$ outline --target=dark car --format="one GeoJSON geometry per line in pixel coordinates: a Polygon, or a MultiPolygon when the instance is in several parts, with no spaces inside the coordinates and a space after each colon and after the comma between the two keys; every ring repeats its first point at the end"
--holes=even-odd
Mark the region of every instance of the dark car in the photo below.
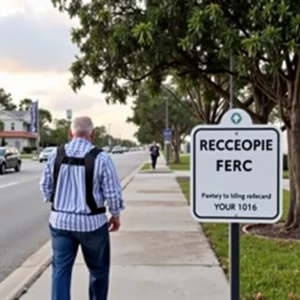
{"type": "Polygon", "coordinates": [[[19,172],[21,169],[22,160],[21,162],[21,156],[19,152],[16,148],[12,147],[0,147],[0,174],[4,174],[5,173],[7,169],[13,169],[17,172],[19,172]]]}

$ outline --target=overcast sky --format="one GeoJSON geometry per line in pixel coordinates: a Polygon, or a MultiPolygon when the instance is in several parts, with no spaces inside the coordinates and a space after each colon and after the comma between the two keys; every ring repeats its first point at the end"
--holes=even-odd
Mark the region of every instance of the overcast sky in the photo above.
{"type": "Polygon", "coordinates": [[[13,95],[16,103],[23,98],[39,99],[41,108],[49,109],[54,117],[59,118],[65,117],[67,109],[72,109],[74,115],[88,115],[92,117],[95,124],[99,125],[110,126],[112,134],[123,138],[131,138],[136,129],[133,125],[125,123],[127,116],[131,115],[130,103],[126,105],[105,105],[105,96],[101,93],[101,87],[92,85],[90,82],[76,94],[72,91],[68,84],[71,75],[68,70],[73,60],[77,50],[71,43],[69,34],[72,24],[66,15],[58,12],[52,5],[51,0],[9,0],[1,2],[0,19],[0,86],[13,95]]]}

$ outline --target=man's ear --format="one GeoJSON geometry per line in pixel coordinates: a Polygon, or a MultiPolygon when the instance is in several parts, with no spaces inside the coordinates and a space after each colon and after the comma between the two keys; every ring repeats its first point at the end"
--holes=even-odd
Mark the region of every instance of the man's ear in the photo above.
{"type": "Polygon", "coordinates": [[[68,132],[68,136],[71,140],[73,137],[73,135],[71,130],[69,130],[68,132]]]}

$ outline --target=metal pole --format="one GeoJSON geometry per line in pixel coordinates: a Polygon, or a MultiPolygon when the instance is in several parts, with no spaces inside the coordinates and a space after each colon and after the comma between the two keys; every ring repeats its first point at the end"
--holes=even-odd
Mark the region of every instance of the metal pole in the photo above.
{"type": "Polygon", "coordinates": [[[39,110],[39,102],[36,104],[38,105],[37,110],[37,133],[36,146],[36,150],[37,158],[39,158],[40,150],[39,151],[40,145],[40,125],[39,110]]]}
{"type": "MultiPolygon", "coordinates": [[[[166,97],[165,106],[165,128],[168,129],[169,129],[169,99],[170,98],[166,97]]],[[[167,143],[165,144],[166,148],[166,165],[169,166],[170,156],[170,143],[167,143]]]]}
{"type": "Polygon", "coordinates": [[[68,109],[66,112],[66,114],[68,125],[68,142],[70,142],[72,138],[71,137],[69,133],[70,131],[71,133],[72,114],[73,116],[72,110],[68,109]]]}
{"type": "MultiPolygon", "coordinates": [[[[232,74],[230,74],[230,109],[234,108],[233,107],[234,99],[234,79],[232,74]]],[[[234,71],[234,67],[235,63],[234,57],[231,53],[230,58],[230,71],[232,72],[234,71]]]]}
{"type": "Polygon", "coordinates": [[[71,126],[72,120],[70,119],[68,119],[68,132],[69,130],[68,135],[68,141],[69,143],[72,139],[71,134],[70,136],[71,130],[71,126]]]}
{"type": "Polygon", "coordinates": [[[107,128],[108,132],[107,133],[108,139],[107,143],[110,149],[112,145],[111,136],[111,124],[109,123],[107,128]]]}
{"type": "MultiPolygon", "coordinates": [[[[230,260],[230,294],[231,292],[230,299],[233,300],[240,300],[240,240],[239,223],[232,223],[229,230],[230,242],[229,246],[230,260]]],[[[232,74],[230,74],[230,109],[232,109],[234,105],[234,79],[232,74]]],[[[235,60],[234,62],[234,57],[231,53],[230,58],[230,71],[233,72],[234,68],[235,60]]]]}

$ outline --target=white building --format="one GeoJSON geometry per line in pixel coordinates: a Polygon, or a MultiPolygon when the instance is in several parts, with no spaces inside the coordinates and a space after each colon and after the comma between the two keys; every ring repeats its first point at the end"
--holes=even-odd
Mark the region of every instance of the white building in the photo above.
{"type": "Polygon", "coordinates": [[[4,125],[4,130],[0,132],[0,143],[3,138],[8,146],[13,146],[17,148],[22,151],[24,147],[30,147],[36,145],[36,140],[37,136],[30,132],[30,123],[31,119],[29,111],[0,111],[0,120],[4,125]]]}

